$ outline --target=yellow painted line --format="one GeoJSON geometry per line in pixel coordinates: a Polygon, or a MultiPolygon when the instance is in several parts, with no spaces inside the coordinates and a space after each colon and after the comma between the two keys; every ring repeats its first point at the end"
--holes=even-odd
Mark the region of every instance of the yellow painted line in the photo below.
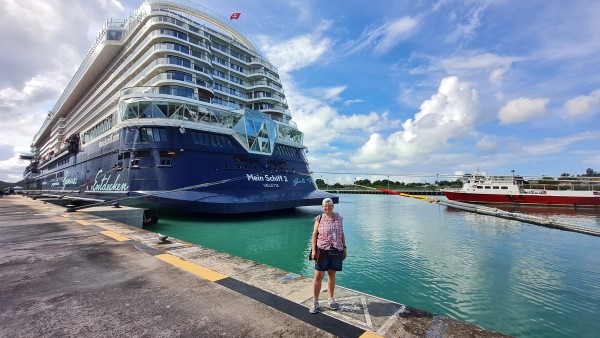
{"type": "Polygon", "coordinates": [[[76,222],[82,225],[89,226],[87,225],[91,225],[93,224],[89,222],[84,220],[76,220],[76,222]]]}
{"type": "Polygon", "coordinates": [[[71,217],[71,214],[62,213],[61,215],[60,213],[60,216],[65,217],[71,217]]]}
{"type": "Polygon", "coordinates": [[[223,279],[228,278],[228,276],[209,269],[182,259],[173,255],[167,254],[161,254],[154,257],[159,259],[203,278],[214,282],[223,279]]]}
{"type": "Polygon", "coordinates": [[[377,334],[369,331],[365,331],[360,337],[361,338],[369,338],[384,337],[382,336],[377,334]]]}
{"type": "Polygon", "coordinates": [[[118,241],[126,241],[130,239],[126,237],[114,232],[110,231],[101,231],[101,233],[118,241]]]}

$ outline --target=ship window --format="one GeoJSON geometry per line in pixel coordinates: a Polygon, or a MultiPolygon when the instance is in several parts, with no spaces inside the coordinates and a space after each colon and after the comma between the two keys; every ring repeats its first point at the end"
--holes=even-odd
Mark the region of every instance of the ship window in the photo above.
{"type": "Polygon", "coordinates": [[[227,73],[226,75],[224,72],[214,69],[213,71],[213,75],[226,79],[228,79],[227,73]]]}
{"type": "Polygon", "coordinates": [[[151,155],[150,151],[144,150],[139,150],[134,152],[134,156],[138,158],[145,157],[150,157],[151,155]]]}
{"type": "Polygon", "coordinates": [[[175,43],[176,44],[171,44],[174,50],[179,51],[185,54],[189,54],[189,47],[187,46],[175,43]]]}
{"type": "Polygon", "coordinates": [[[187,40],[187,34],[184,33],[177,30],[169,29],[162,29],[159,31],[163,34],[172,36],[185,40],[187,40]]]}
{"type": "Polygon", "coordinates": [[[477,189],[483,189],[483,186],[479,186],[478,184],[477,189]]]}
{"type": "Polygon", "coordinates": [[[278,145],[275,150],[275,154],[281,156],[295,157],[299,157],[298,154],[297,148],[287,147],[289,146],[278,145]]]}
{"type": "Polygon", "coordinates": [[[179,153],[176,151],[159,151],[160,158],[161,157],[179,157],[179,153]]]}
{"type": "Polygon", "coordinates": [[[123,35],[123,31],[121,30],[108,30],[106,35],[106,39],[109,41],[117,41],[121,40],[123,35]]]}
{"type": "Polygon", "coordinates": [[[159,166],[166,167],[171,167],[172,165],[172,160],[170,159],[161,159],[160,162],[159,166]]]}
{"type": "Polygon", "coordinates": [[[175,56],[167,56],[167,63],[182,66],[187,68],[191,68],[191,61],[188,59],[183,58],[175,56]]]}
{"type": "Polygon", "coordinates": [[[485,189],[491,189],[491,187],[489,186],[485,186],[485,189]]]}
{"type": "Polygon", "coordinates": [[[493,189],[499,189],[499,186],[493,186],[493,189]]]}
{"type": "Polygon", "coordinates": [[[508,187],[506,186],[502,186],[501,189],[508,189],[508,187]]]}
{"type": "Polygon", "coordinates": [[[165,128],[147,128],[143,127],[141,128],[140,129],[140,140],[143,142],[162,142],[167,141],[167,136],[165,128]]]}
{"type": "Polygon", "coordinates": [[[233,63],[230,63],[230,68],[231,68],[239,72],[244,73],[244,68],[240,66],[233,63]]]}
{"type": "Polygon", "coordinates": [[[164,86],[160,86],[159,89],[159,93],[162,94],[172,95],[184,97],[189,98],[194,98],[194,90],[195,89],[182,86],[171,85],[168,85],[164,86]]]}
{"type": "Polygon", "coordinates": [[[166,72],[167,76],[167,79],[171,79],[176,80],[187,82],[193,82],[192,74],[188,73],[179,71],[175,71],[171,70],[166,72]]]}
{"type": "Polygon", "coordinates": [[[102,134],[111,129],[113,124],[112,115],[104,119],[104,120],[97,124],[89,130],[84,133],[82,139],[82,143],[85,143],[90,141],[96,137],[102,134]]]}
{"type": "Polygon", "coordinates": [[[195,132],[191,132],[192,143],[197,144],[206,145],[204,138],[202,133],[195,132]]]}
{"type": "Polygon", "coordinates": [[[237,147],[227,136],[210,134],[195,131],[190,133],[191,134],[192,142],[195,144],[217,147],[222,148],[234,149],[238,149],[237,147]]]}
{"type": "Polygon", "coordinates": [[[212,146],[216,146],[214,147],[218,146],[217,141],[215,135],[211,135],[213,134],[209,135],[209,136],[212,146]]]}

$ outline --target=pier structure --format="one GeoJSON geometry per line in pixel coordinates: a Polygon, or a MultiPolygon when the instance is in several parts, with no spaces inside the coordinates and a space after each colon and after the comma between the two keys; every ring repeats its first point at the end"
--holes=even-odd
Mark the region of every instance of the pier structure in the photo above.
{"type": "Polygon", "coordinates": [[[322,298],[321,313],[309,314],[308,306],[312,300],[312,282],[309,278],[131,226],[81,211],[66,212],[64,207],[20,196],[11,196],[0,199],[0,263],[3,281],[0,286],[0,337],[87,336],[159,336],[164,337],[201,336],[354,337],[507,337],[499,333],[342,287],[336,287],[336,298],[342,307],[337,311],[328,310],[325,293],[322,298]]]}

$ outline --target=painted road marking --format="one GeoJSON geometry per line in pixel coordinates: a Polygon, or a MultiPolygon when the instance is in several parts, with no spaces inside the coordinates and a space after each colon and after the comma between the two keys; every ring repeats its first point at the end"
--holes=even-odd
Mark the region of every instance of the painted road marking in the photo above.
{"type": "Polygon", "coordinates": [[[101,233],[118,241],[127,241],[131,239],[111,231],[101,231],[101,233]]]}
{"type": "Polygon", "coordinates": [[[369,331],[365,331],[360,337],[361,338],[371,338],[384,337],[382,336],[377,334],[369,331]]]}
{"type": "Polygon", "coordinates": [[[154,257],[180,268],[184,270],[192,273],[205,279],[215,282],[230,277],[225,275],[201,266],[182,259],[178,257],[168,254],[161,254],[154,257]]]}
{"type": "Polygon", "coordinates": [[[84,220],[76,220],[76,222],[82,225],[88,226],[93,224],[89,222],[84,220]]]}

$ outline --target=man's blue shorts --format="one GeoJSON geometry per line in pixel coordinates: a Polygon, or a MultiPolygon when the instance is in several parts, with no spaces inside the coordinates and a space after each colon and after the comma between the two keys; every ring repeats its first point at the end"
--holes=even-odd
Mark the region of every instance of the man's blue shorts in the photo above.
{"type": "Polygon", "coordinates": [[[315,270],[320,271],[326,271],[331,270],[338,271],[342,271],[343,255],[343,250],[339,255],[333,256],[329,256],[329,250],[318,249],[319,251],[319,257],[315,265],[315,270]]]}

